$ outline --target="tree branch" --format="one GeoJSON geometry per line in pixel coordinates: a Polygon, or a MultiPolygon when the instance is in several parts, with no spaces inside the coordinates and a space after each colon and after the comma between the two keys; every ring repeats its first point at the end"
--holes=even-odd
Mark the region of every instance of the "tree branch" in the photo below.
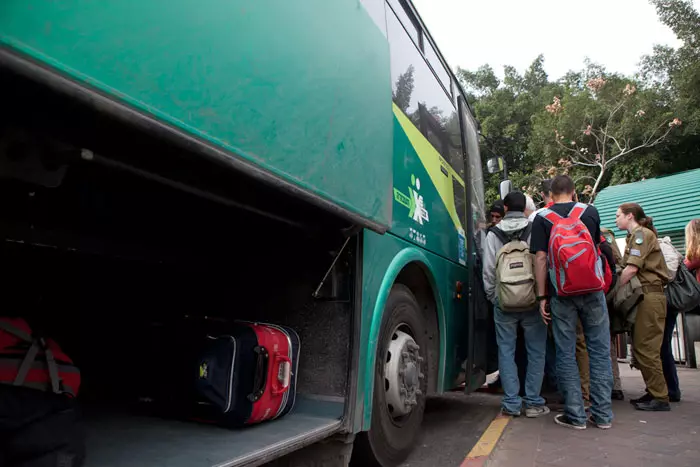
{"type": "Polygon", "coordinates": [[[602,169],[602,164],[598,163],[589,163],[576,160],[572,158],[570,158],[570,159],[574,165],[577,165],[589,167],[601,167],[602,169]]]}
{"type": "Polygon", "coordinates": [[[615,144],[621,153],[625,151],[627,148],[626,146],[624,150],[618,141],[614,136],[610,135],[609,134],[609,138],[613,140],[615,144]]]}
{"type": "MultiPolygon", "coordinates": [[[[670,127],[660,136],[652,141],[653,136],[656,132],[656,131],[652,133],[650,137],[646,139],[643,143],[637,146],[622,152],[609,160],[607,163],[608,165],[617,159],[623,156],[631,153],[643,148],[652,147],[662,142],[674,127],[670,127]]],[[[666,123],[664,123],[656,129],[662,128],[666,123]]]]}
{"type": "Polygon", "coordinates": [[[592,158],[585,156],[580,150],[569,147],[561,142],[560,138],[555,138],[556,143],[567,151],[578,157],[576,158],[569,154],[569,158],[573,163],[590,167],[598,167],[600,164],[592,158]],[[586,161],[581,163],[581,160],[586,161]]]}
{"type": "Polygon", "coordinates": [[[606,125],[606,129],[608,128],[611,121],[614,115],[624,106],[626,100],[622,99],[611,112],[607,120],[606,125]]]}

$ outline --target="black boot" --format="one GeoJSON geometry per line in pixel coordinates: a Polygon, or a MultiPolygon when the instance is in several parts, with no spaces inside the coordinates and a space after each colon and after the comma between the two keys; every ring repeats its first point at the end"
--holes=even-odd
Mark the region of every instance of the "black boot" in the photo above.
{"type": "Polygon", "coordinates": [[[613,390],[611,396],[612,399],[615,400],[624,400],[624,394],[622,390],[613,390]]]}
{"type": "Polygon", "coordinates": [[[660,401],[656,399],[652,399],[651,401],[647,402],[641,402],[634,405],[635,409],[643,411],[671,411],[670,404],[667,402],[660,401]]]}
{"type": "Polygon", "coordinates": [[[631,404],[646,403],[651,401],[655,399],[648,392],[639,398],[635,399],[631,399],[630,402],[631,404]]]}

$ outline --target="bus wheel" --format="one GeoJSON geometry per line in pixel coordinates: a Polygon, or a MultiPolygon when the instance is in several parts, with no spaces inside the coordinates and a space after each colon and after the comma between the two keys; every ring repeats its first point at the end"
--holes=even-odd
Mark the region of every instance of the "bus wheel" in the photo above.
{"type": "Polygon", "coordinates": [[[427,355],[428,343],[425,324],[419,305],[411,291],[406,287],[400,284],[393,287],[387,300],[382,323],[375,367],[375,377],[371,426],[369,431],[360,435],[356,441],[353,457],[353,465],[391,467],[396,466],[407,458],[413,447],[420,430],[425,407],[425,396],[427,389],[427,367],[423,357],[427,355]]]}

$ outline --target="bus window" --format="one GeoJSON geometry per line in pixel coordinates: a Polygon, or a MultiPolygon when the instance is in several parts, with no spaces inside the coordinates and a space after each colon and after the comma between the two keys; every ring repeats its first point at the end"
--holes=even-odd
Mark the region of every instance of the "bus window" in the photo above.
{"type": "Polygon", "coordinates": [[[447,92],[451,92],[451,87],[449,74],[447,70],[438,56],[430,42],[426,41],[424,45],[425,56],[435,73],[447,91],[447,92]]]}
{"type": "Polygon", "coordinates": [[[412,42],[395,14],[387,10],[387,26],[391,49],[391,66],[393,101],[423,134],[450,165],[462,180],[464,180],[464,163],[459,118],[451,99],[442,87],[420,52],[412,42]]]}
{"type": "Polygon", "coordinates": [[[406,31],[413,40],[416,45],[421,49],[423,46],[421,33],[416,21],[413,18],[412,13],[407,12],[406,8],[400,0],[387,0],[395,14],[403,25],[406,31]]]}

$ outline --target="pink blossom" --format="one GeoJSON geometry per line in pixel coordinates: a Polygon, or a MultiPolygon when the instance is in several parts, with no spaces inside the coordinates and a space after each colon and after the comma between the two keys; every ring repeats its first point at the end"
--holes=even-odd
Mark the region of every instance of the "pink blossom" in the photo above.
{"type": "Polygon", "coordinates": [[[593,78],[587,81],[586,85],[590,90],[594,92],[598,92],[605,86],[606,82],[606,80],[601,77],[596,77],[598,78],[593,78]]]}
{"type": "Polygon", "coordinates": [[[669,124],[669,127],[678,127],[682,125],[682,121],[678,118],[674,118],[669,124]]]}
{"type": "Polygon", "coordinates": [[[639,118],[643,117],[645,115],[645,111],[641,109],[635,113],[635,115],[638,119],[639,118]]]}
{"type": "Polygon", "coordinates": [[[553,103],[548,105],[545,107],[546,111],[552,114],[556,115],[560,113],[562,109],[562,107],[560,99],[557,95],[553,99],[553,103]]]}
{"type": "Polygon", "coordinates": [[[584,134],[588,136],[590,136],[592,131],[592,127],[591,125],[587,125],[587,127],[584,131],[584,134]]]}
{"type": "Polygon", "coordinates": [[[569,159],[565,158],[562,158],[558,160],[558,162],[559,166],[566,170],[567,169],[572,166],[573,163],[569,159]]]}
{"type": "Polygon", "coordinates": [[[627,84],[623,92],[624,95],[629,97],[630,96],[636,92],[636,87],[633,85],[627,84]]]}

